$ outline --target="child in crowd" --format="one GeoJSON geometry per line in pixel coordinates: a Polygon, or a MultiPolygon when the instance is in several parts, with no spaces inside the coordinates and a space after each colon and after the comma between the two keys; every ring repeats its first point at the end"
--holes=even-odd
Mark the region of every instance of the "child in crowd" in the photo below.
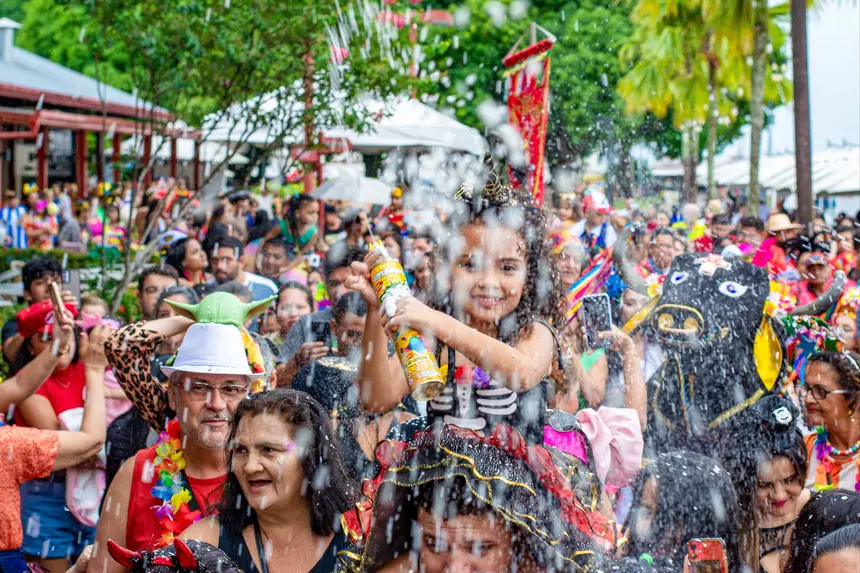
{"type": "Polygon", "coordinates": [[[354,263],[346,287],[362,293],[370,309],[364,334],[361,367],[357,378],[361,397],[366,408],[386,412],[398,404],[410,390],[399,360],[375,349],[387,349],[386,333],[407,326],[419,331],[447,373],[448,381],[441,395],[426,403],[429,421],[439,421],[488,434],[499,421],[516,428],[531,443],[542,444],[549,369],[557,355],[553,330],[540,318],[553,316],[557,308],[557,276],[545,235],[545,222],[541,211],[532,207],[530,198],[501,185],[491,172],[487,186],[474,194],[465,184],[457,194],[457,208],[449,221],[450,241],[442,241],[445,250],[433,273],[438,284],[429,306],[412,297],[399,301],[395,316],[380,316],[378,297],[369,280],[369,272],[378,261],[378,252],[373,250],[364,263],[354,263]]]}

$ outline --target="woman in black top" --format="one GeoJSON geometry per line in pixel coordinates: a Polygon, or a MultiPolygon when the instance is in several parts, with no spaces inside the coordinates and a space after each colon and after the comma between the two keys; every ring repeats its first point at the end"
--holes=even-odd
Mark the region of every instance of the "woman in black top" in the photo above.
{"type": "Polygon", "coordinates": [[[228,465],[230,469],[217,516],[197,523],[184,532],[183,538],[205,541],[219,547],[246,573],[329,573],[335,569],[339,553],[347,548],[348,542],[343,530],[337,527],[340,514],[353,506],[357,498],[355,485],[345,475],[338,446],[323,408],[307,394],[289,389],[279,389],[251,395],[240,403],[232,420],[229,440],[228,465]]]}
{"type": "Polygon", "coordinates": [[[800,413],[788,400],[773,396],[769,396],[759,400],[753,410],[763,422],[770,426],[770,435],[777,436],[781,435],[783,439],[773,440],[763,450],[757,470],[755,497],[755,509],[758,514],[760,551],[760,573],[781,573],[788,559],[790,542],[798,514],[809,500],[811,493],[804,485],[808,470],[808,463],[806,447],[796,423],[800,413]]]}

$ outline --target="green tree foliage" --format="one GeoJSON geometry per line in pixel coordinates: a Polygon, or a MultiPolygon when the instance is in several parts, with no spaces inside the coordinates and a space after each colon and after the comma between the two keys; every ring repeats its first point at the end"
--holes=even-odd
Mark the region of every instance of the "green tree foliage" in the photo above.
{"type": "Polygon", "coordinates": [[[97,72],[89,35],[92,31],[92,19],[83,5],[69,5],[61,0],[30,0],[22,3],[22,28],[16,35],[16,44],[20,47],[74,70],[92,77],[98,77],[105,83],[126,91],[133,91],[133,81],[128,71],[129,63],[128,50],[123,44],[115,45],[108,51],[97,72]]]}
{"type": "MultiPolygon", "coordinates": [[[[477,112],[485,101],[504,102],[503,58],[519,37],[526,35],[523,44],[527,44],[529,23],[534,20],[558,38],[551,52],[551,108],[547,141],[547,158],[551,166],[575,165],[595,151],[612,152],[619,163],[629,162],[629,151],[636,144],[647,143],[658,156],[682,157],[680,125],[671,106],[660,116],[642,109],[630,114],[617,89],[620,81],[640,60],[638,55],[624,60],[619,54],[635,33],[636,27],[629,17],[634,3],[591,0],[535,0],[529,3],[527,12],[519,12],[520,3],[513,0],[490,2],[483,0],[464,0],[460,2],[432,2],[433,8],[444,7],[454,14],[455,28],[419,24],[418,40],[420,77],[415,91],[442,109],[448,110],[464,123],[485,131],[488,121],[477,112]]],[[[736,115],[726,114],[730,121],[718,124],[716,150],[722,149],[738,136],[742,127],[749,122],[746,98],[733,96],[736,115]]],[[[391,8],[404,13],[413,4],[403,0],[391,8]]],[[[697,155],[705,148],[704,130],[697,155]]]]}
{"type": "Polygon", "coordinates": [[[622,142],[633,141],[638,137],[638,120],[630,121],[623,113],[623,104],[614,89],[623,69],[617,54],[621,40],[629,35],[632,29],[624,5],[587,0],[577,2],[541,1],[532,2],[527,12],[518,11],[523,2],[486,2],[482,0],[468,0],[448,8],[455,14],[455,28],[432,27],[420,34],[423,59],[420,65],[423,82],[419,88],[441,107],[451,109],[461,121],[480,129],[488,126],[478,113],[479,106],[486,101],[504,102],[503,58],[519,37],[526,35],[519,47],[528,46],[529,22],[534,21],[556,36],[558,40],[551,52],[551,108],[547,150],[551,166],[575,163],[599,148],[614,130],[615,139],[622,142]]]}
{"type": "Polygon", "coordinates": [[[20,23],[24,17],[24,5],[26,0],[0,0],[0,18],[4,17],[12,19],[12,20],[20,23]]]}
{"type": "MultiPolygon", "coordinates": [[[[209,170],[214,175],[252,135],[265,133],[267,141],[253,155],[259,159],[286,144],[316,146],[319,132],[336,124],[361,128],[367,118],[360,107],[336,105],[338,101],[355,102],[363,95],[383,97],[402,89],[396,63],[400,58],[396,38],[366,36],[352,46],[347,61],[333,63],[329,42],[332,37],[360,36],[359,32],[375,29],[378,10],[344,3],[344,14],[336,2],[309,0],[112,0],[32,0],[27,6],[21,45],[100,80],[138,95],[142,124],[150,124],[156,131],[165,127],[157,111],[168,110],[192,126],[199,126],[204,142],[216,128],[233,143],[227,156],[209,170]]],[[[154,250],[154,240],[132,257],[126,252],[126,272],[116,291],[121,293],[154,250]]],[[[138,166],[133,179],[140,180],[152,164],[138,166]]]]}

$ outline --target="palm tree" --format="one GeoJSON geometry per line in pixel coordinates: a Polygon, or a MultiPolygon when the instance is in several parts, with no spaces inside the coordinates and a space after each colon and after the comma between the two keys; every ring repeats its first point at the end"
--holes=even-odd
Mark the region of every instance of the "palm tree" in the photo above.
{"type": "Polygon", "coordinates": [[[682,162],[684,166],[683,192],[685,202],[695,202],[697,189],[695,172],[699,159],[699,139],[703,126],[707,125],[708,183],[710,196],[715,196],[714,161],[717,144],[717,125],[721,118],[727,118],[736,108],[726,94],[736,89],[742,80],[743,52],[735,46],[732,36],[707,19],[702,1],[690,0],[684,3],[639,0],[631,13],[631,19],[636,25],[633,36],[621,51],[622,57],[636,63],[619,83],[619,91],[626,103],[628,113],[650,112],[659,117],[665,117],[671,109],[675,126],[682,133],[682,162]]]}
{"type": "Polygon", "coordinates": [[[791,97],[792,90],[779,70],[773,70],[769,64],[773,54],[778,54],[786,40],[785,25],[789,6],[788,1],[769,7],[767,0],[701,0],[705,17],[732,38],[732,42],[744,55],[749,56],[750,71],[743,84],[748,90],[750,102],[750,166],[748,196],[747,203],[751,212],[756,213],[760,202],[759,181],[759,170],[762,136],[765,120],[765,108],[768,103],[787,102],[791,97]]]}

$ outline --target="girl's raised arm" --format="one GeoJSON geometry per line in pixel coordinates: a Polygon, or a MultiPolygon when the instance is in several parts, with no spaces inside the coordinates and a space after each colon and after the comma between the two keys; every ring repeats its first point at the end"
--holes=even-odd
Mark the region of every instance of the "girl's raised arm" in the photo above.
{"type": "Polygon", "coordinates": [[[383,317],[386,330],[393,331],[402,326],[409,326],[428,338],[434,338],[451,347],[486,372],[495,380],[513,392],[524,393],[535,387],[549,374],[553,359],[556,355],[554,339],[548,328],[536,322],[530,334],[520,339],[513,347],[464,324],[452,317],[430,308],[416,299],[411,297],[398,300],[397,314],[391,318],[383,317]]]}
{"type": "Polygon", "coordinates": [[[522,393],[529,391],[549,375],[553,360],[556,355],[554,339],[548,328],[539,323],[534,324],[531,334],[520,339],[517,344],[513,347],[492,337],[485,335],[453,318],[437,311],[431,311],[438,315],[439,327],[431,330],[435,337],[445,344],[453,348],[486,372],[495,380],[513,392],[522,393]]]}
{"type": "Polygon", "coordinates": [[[408,392],[408,387],[402,367],[397,356],[388,357],[388,341],[380,315],[380,307],[378,298],[370,282],[368,266],[364,263],[355,262],[351,264],[352,275],[346,279],[344,286],[349,289],[361,293],[368,307],[366,323],[362,341],[362,358],[359,365],[357,383],[362,403],[367,410],[377,412],[386,412],[394,408],[408,392]]]}

